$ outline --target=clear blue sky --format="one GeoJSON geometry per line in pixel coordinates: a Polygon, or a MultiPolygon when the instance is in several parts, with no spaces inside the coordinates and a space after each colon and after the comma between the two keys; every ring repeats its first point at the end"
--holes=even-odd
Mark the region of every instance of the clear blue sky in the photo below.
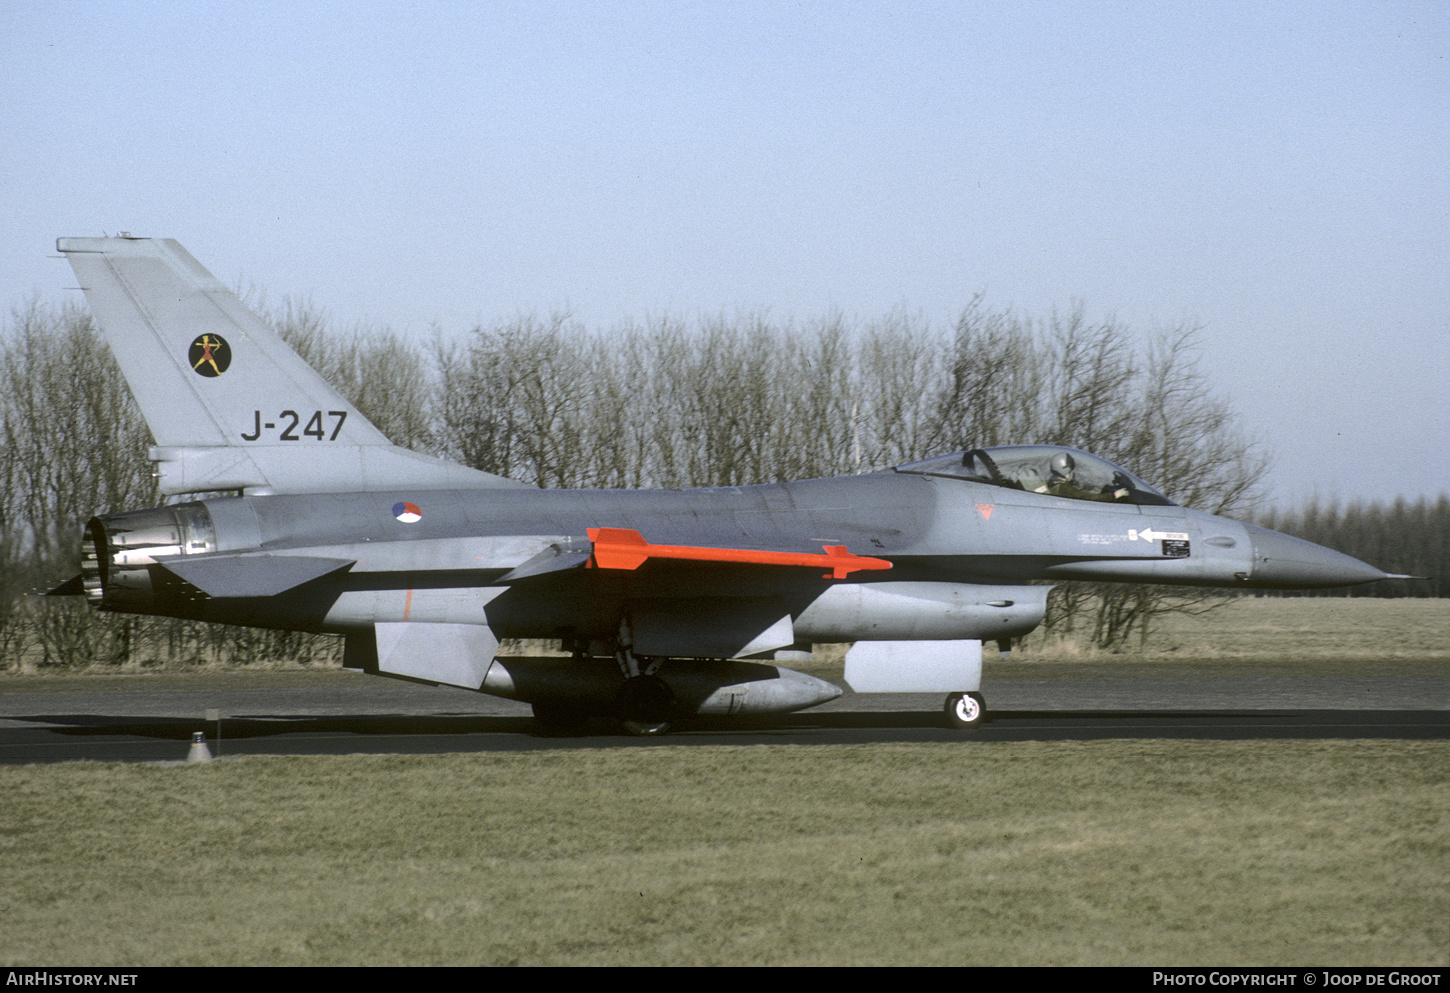
{"type": "Polygon", "coordinates": [[[26,2],[0,7],[0,304],[65,299],[74,277],[53,257],[55,236],[129,232],[178,239],[224,281],[313,300],[343,329],[363,322],[425,335],[432,324],[460,333],[479,320],[565,308],[592,327],[669,311],[684,317],[746,309],[806,319],[835,309],[868,320],[903,306],[946,321],[978,291],[989,305],[1041,316],[1082,299],[1092,317],[1112,314],[1144,334],[1187,320],[1204,325],[1204,367],[1276,456],[1274,494],[1283,505],[1311,496],[1373,499],[1450,492],[1450,9],[1444,3],[483,3],[26,2]]]}

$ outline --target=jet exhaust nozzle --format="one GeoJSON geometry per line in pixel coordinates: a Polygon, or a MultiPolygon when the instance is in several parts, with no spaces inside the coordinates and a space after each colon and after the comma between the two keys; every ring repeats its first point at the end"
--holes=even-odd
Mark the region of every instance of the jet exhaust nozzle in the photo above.
{"type": "Polygon", "coordinates": [[[172,557],[216,551],[216,538],[211,516],[201,503],[187,503],[145,510],[97,516],[89,521],[82,537],[82,588],[88,603],[95,609],[148,613],[167,612],[201,596],[159,568],[158,562],[172,557]]]}

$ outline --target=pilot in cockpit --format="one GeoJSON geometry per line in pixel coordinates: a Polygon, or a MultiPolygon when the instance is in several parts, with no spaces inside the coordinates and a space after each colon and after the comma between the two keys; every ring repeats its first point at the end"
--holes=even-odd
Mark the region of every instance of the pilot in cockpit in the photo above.
{"type": "Polygon", "coordinates": [[[1068,452],[1058,452],[1051,457],[1048,463],[1047,481],[1035,491],[1066,498],[1110,502],[1126,499],[1131,493],[1130,485],[1121,473],[1116,474],[1110,483],[1097,487],[1085,486],[1078,482],[1076,462],[1068,452]]]}

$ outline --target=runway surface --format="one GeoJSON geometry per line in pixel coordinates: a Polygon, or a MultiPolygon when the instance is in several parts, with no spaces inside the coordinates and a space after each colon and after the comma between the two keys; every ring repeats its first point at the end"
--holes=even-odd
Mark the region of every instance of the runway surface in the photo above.
{"type": "Polygon", "coordinates": [[[797,714],[741,719],[700,718],[678,723],[670,734],[656,738],[627,738],[601,722],[580,737],[550,737],[536,729],[527,705],[448,688],[422,686],[343,672],[109,676],[51,680],[16,677],[0,682],[0,764],[70,761],[177,761],[185,758],[193,731],[204,731],[213,752],[225,757],[248,755],[424,754],[577,748],[776,744],[814,745],[895,742],[1083,741],[1109,739],[1450,739],[1450,675],[1431,674],[1383,678],[1300,676],[1240,669],[1228,677],[1069,678],[1015,678],[984,681],[990,721],[979,729],[964,733],[944,727],[939,696],[848,694],[828,705],[797,714]],[[205,720],[209,709],[221,713],[220,736],[217,722],[205,720]]]}

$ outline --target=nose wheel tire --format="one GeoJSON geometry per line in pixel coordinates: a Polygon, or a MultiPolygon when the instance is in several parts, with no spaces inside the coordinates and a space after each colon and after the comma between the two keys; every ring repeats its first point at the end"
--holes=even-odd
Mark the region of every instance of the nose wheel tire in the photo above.
{"type": "Polygon", "coordinates": [[[945,699],[944,710],[948,727],[955,729],[971,729],[981,726],[985,716],[985,703],[982,696],[977,692],[953,693],[945,699]]]}

